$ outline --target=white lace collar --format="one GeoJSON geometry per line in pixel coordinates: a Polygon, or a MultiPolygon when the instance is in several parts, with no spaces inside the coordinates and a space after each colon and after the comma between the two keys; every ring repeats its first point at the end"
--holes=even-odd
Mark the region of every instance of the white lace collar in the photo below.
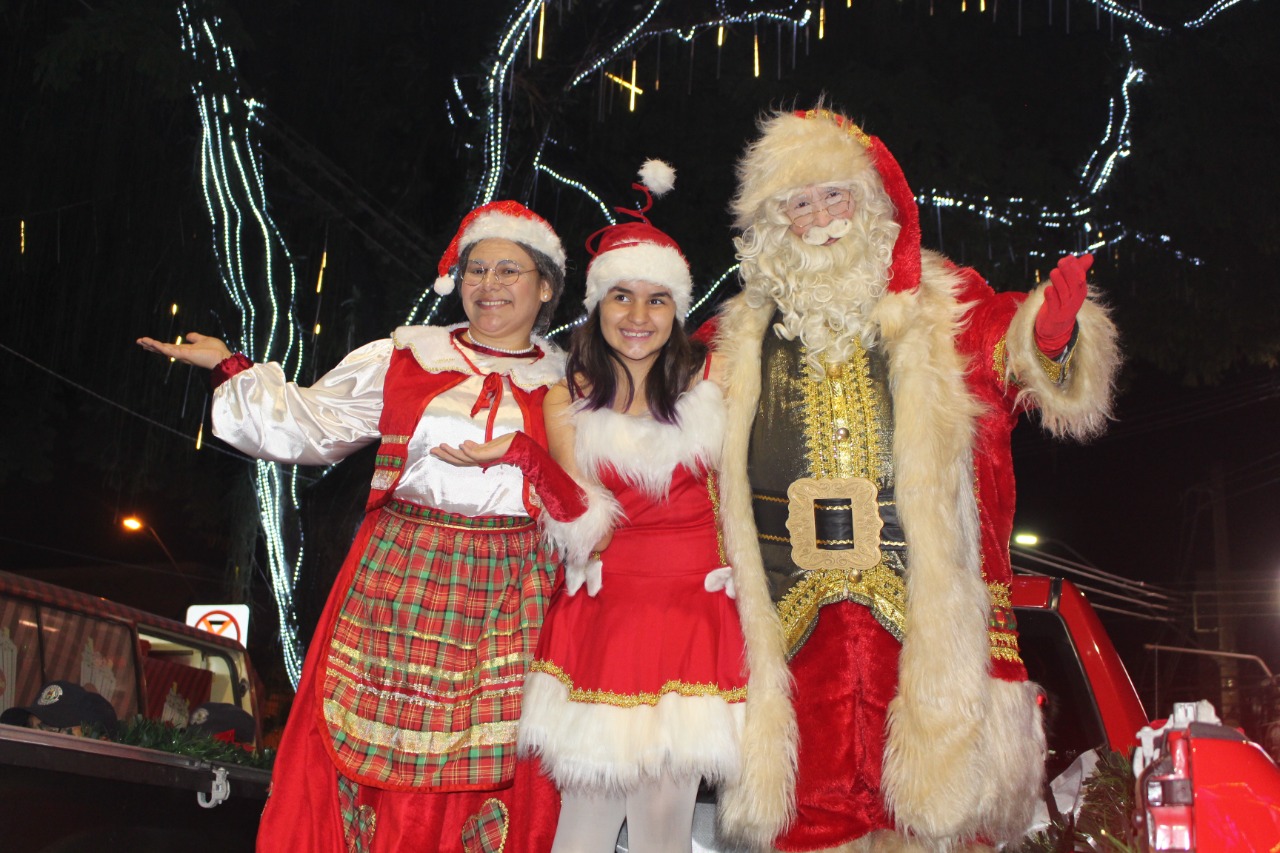
{"type": "MultiPolygon", "coordinates": [[[[420,366],[430,373],[453,372],[471,373],[472,367],[451,340],[450,335],[454,330],[467,327],[466,322],[449,326],[401,326],[392,333],[392,341],[395,349],[409,349],[420,366]]],[[[532,341],[543,350],[545,356],[533,362],[511,361],[506,374],[514,384],[526,390],[553,385],[564,376],[565,355],[556,345],[537,336],[532,336],[532,341]]],[[[485,360],[485,356],[471,356],[472,360],[485,360]]]]}

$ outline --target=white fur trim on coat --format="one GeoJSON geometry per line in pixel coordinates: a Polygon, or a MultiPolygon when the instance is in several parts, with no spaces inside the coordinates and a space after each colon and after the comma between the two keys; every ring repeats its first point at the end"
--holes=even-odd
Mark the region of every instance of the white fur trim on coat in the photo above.
{"type": "Polygon", "coordinates": [[[655,500],[666,498],[676,467],[682,465],[692,470],[717,467],[720,460],[725,417],[723,398],[715,382],[702,381],[678,399],[676,405],[678,423],[666,424],[649,417],[638,417],[606,409],[586,410],[579,405],[574,412],[575,434],[575,459],[580,471],[592,473],[608,465],[627,482],[655,500]]]}
{"type": "Polygon", "coordinates": [[[613,286],[623,281],[641,280],[669,287],[676,305],[678,319],[682,320],[688,314],[692,300],[692,279],[686,260],[673,248],[652,243],[637,243],[603,252],[594,259],[588,269],[584,306],[589,313],[613,286]]]}
{"type": "Polygon", "coordinates": [[[570,701],[568,687],[552,675],[535,671],[525,678],[517,747],[522,755],[540,755],[545,770],[561,791],[620,794],[634,791],[640,784],[662,778],[665,773],[678,777],[702,777],[716,785],[739,775],[739,747],[744,711],[742,702],[728,703],[718,696],[686,696],[671,692],[663,696],[655,704],[620,707],[600,702],[570,701]]]}
{"type": "MultiPolygon", "coordinates": [[[[988,703],[993,681],[989,674],[989,597],[981,572],[979,513],[973,487],[972,446],[981,406],[968,392],[966,380],[969,364],[954,345],[966,307],[955,298],[962,278],[932,254],[926,256],[919,290],[884,296],[875,312],[888,357],[893,397],[895,494],[908,549],[906,632],[900,657],[898,693],[889,705],[883,776],[884,796],[898,826],[939,847],[977,836],[987,824],[982,788],[993,783],[982,778],[980,731],[987,725],[997,730],[1009,728],[988,703]]],[[[1035,798],[1039,788],[1005,791],[1005,800],[1035,798]]]]}
{"type": "Polygon", "coordinates": [[[623,513],[616,499],[609,490],[594,482],[579,482],[580,487],[586,492],[587,510],[573,521],[559,522],[545,512],[541,517],[544,540],[553,547],[564,562],[566,590],[571,595],[576,593],[584,584],[588,586],[588,595],[594,595],[600,588],[600,563],[591,556],[595,546],[614,526],[623,513]]]}
{"type": "Polygon", "coordinates": [[[715,353],[726,366],[726,418],[724,432],[724,457],[720,468],[721,516],[726,555],[732,567],[737,606],[746,642],[749,682],[742,741],[742,772],[738,779],[725,784],[719,792],[718,822],[724,838],[751,848],[768,848],[794,817],[797,731],[784,639],[777,611],[772,601],[756,537],[746,462],[751,430],[760,393],[760,347],[774,308],[751,309],[740,296],[730,301],[721,318],[715,353]]]}
{"type": "Polygon", "coordinates": [[[1121,361],[1117,330],[1106,308],[1095,297],[1083,303],[1076,319],[1078,331],[1069,367],[1061,384],[1052,383],[1040,364],[1034,333],[1035,317],[1043,303],[1046,284],[1031,292],[1011,321],[1006,337],[1006,369],[1010,380],[1020,384],[1019,402],[1039,411],[1039,421],[1052,435],[1084,441],[1095,437],[1102,432],[1110,418],[1115,376],[1121,361]]]}

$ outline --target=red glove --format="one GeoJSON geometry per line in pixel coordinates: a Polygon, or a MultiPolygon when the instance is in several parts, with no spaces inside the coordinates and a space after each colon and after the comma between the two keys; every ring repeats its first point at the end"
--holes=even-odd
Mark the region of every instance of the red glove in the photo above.
{"type": "Polygon", "coordinates": [[[565,522],[575,520],[587,510],[587,494],[544,448],[523,432],[516,432],[508,450],[495,464],[507,464],[519,468],[535,491],[545,510],[556,521],[565,522]]]}
{"type": "Polygon", "coordinates": [[[1094,259],[1090,253],[1078,257],[1069,255],[1062,258],[1050,273],[1051,283],[1044,291],[1044,301],[1037,314],[1034,326],[1036,343],[1041,353],[1053,360],[1061,355],[1072,335],[1076,316],[1085,299],[1087,292],[1086,275],[1094,259]]]}

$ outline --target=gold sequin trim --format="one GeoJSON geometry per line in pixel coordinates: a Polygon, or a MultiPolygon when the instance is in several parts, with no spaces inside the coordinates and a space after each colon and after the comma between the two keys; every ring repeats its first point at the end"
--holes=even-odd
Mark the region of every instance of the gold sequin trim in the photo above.
{"type": "Polygon", "coordinates": [[[832,569],[811,571],[788,591],[777,605],[789,656],[794,654],[808,636],[822,606],[841,601],[852,601],[869,607],[888,631],[901,641],[906,631],[905,611],[906,599],[905,583],[897,573],[882,562],[873,568],[863,571],[832,569]]]}
{"type": "Polygon", "coordinates": [[[864,148],[868,149],[872,147],[871,137],[855,123],[845,117],[824,109],[806,110],[805,119],[812,119],[816,117],[824,118],[836,124],[850,136],[857,140],[864,148]]]}
{"type": "Polygon", "coordinates": [[[553,662],[538,660],[531,667],[532,671],[548,675],[558,680],[566,687],[570,701],[582,703],[603,704],[626,708],[642,706],[655,706],[665,695],[674,694],[687,697],[708,696],[717,696],[729,703],[745,701],[747,692],[746,686],[725,691],[715,684],[688,683],[678,680],[667,681],[656,693],[642,692],[634,694],[626,694],[600,690],[588,690],[575,687],[571,677],[553,662]]]}
{"type": "Polygon", "coordinates": [[[756,493],[752,493],[753,500],[771,502],[783,504],[789,503],[789,499],[787,497],[783,497],[771,495],[767,495],[756,493]]]}
{"type": "Polygon", "coordinates": [[[1009,584],[997,582],[987,583],[988,592],[993,606],[1004,609],[1010,609],[1012,606],[1011,593],[1011,588],[1009,584]]]}
{"type": "Polygon", "coordinates": [[[478,724],[457,732],[434,732],[412,731],[361,718],[349,712],[337,702],[327,698],[324,702],[324,715],[327,722],[336,729],[364,743],[390,748],[416,755],[448,755],[464,748],[510,744],[515,742],[517,727],[516,720],[478,724]]]}
{"type": "Polygon", "coordinates": [[[406,444],[410,441],[411,435],[383,435],[381,438],[381,442],[385,444],[406,444]]]}
{"type": "Polygon", "coordinates": [[[372,489],[376,491],[384,491],[390,488],[396,481],[399,471],[398,469],[386,469],[380,468],[375,470],[372,478],[371,485],[372,489]]]}
{"type": "Polygon", "coordinates": [[[1056,385],[1062,384],[1069,371],[1070,362],[1074,351],[1074,347],[1068,347],[1064,354],[1059,356],[1059,359],[1051,359],[1036,348],[1036,353],[1039,363],[1047,378],[1056,385]]]}
{"type": "MultiPolygon", "coordinates": [[[[437,692],[438,699],[404,693],[403,690],[384,690],[354,681],[340,673],[335,673],[336,680],[347,686],[353,693],[376,696],[381,699],[417,707],[457,707],[459,697],[474,695],[477,691],[469,686],[457,691],[451,695],[437,692]]],[[[501,689],[486,689],[482,691],[486,697],[517,696],[521,694],[523,678],[517,678],[517,686],[501,689]]]]}
{"type": "MultiPolygon", "coordinates": [[[[494,638],[504,638],[523,633],[528,630],[528,625],[518,625],[506,631],[493,630],[484,632],[477,637],[475,642],[465,643],[452,636],[434,634],[408,629],[396,629],[394,636],[444,644],[463,651],[472,651],[494,638]]],[[[344,623],[358,627],[372,633],[393,634],[387,630],[386,622],[363,618],[344,613],[340,618],[344,623]]]]}
{"type": "Polygon", "coordinates": [[[860,343],[854,342],[854,352],[846,363],[828,365],[825,377],[817,378],[812,368],[805,364],[805,380],[801,383],[804,393],[804,426],[811,476],[818,479],[860,477],[877,483],[880,452],[877,424],[878,402],[871,379],[868,354],[860,343]]]}
{"type": "Polygon", "coordinates": [[[758,533],[757,535],[759,539],[767,541],[785,544],[790,542],[790,538],[768,534],[758,533]]]}
{"type": "Polygon", "coordinates": [[[997,381],[1003,384],[1006,380],[1007,362],[1007,344],[1006,339],[1003,335],[993,348],[992,361],[992,366],[996,375],[997,381]]]}
{"type": "Polygon", "coordinates": [[[990,647],[990,658],[1012,663],[1022,664],[1022,660],[1019,653],[1016,635],[1006,632],[989,631],[990,647]]]}
{"type": "Polygon", "coordinates": [[[526,663],[530,656],[526,653],[518,652],[486,660],[467,670],[453,670],[421,664],[414,664],[392,658],[383,658],[366,655],[360,650],[335,640],[330,642],[330,660],[344,658],[352,663],[371,665],[415,675],[449,681],[456,681],[473,678],[479,673],[486,670],[496,670],[509,665],[526,663]]]}
{"type": "Polygon", "coordinates": [[[708,471],[706,483],[707,490],[713,513],[713,521],[716,530],[718,557],[721,565],[725,566],[728,562],[725,549],[721,523],[721,512],[718,489],[718,485],[714,471],[708,471]]]}

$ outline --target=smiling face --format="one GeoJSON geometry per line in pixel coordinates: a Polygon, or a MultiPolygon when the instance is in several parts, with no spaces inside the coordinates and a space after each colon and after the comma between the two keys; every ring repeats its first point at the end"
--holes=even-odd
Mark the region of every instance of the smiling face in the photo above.
{"type": "Polygon", "coordinates": [[[632,374],[638,380],[646,374],[669,339],[676,319],[675,301],[668,286],[641,280],[620,281],[611,287],[598,304],[601,331],[607,344],[623,358],[632,374]]]}
{"type": "Polygon", "coordinates": [[[542,304],[552,297],[552,287],[539,275],[535,262],[519,244],[506,239],[490,238],[476,243],[471,249],[463,272],[460,290],[462,303],[470,324],[470,336],[476,343],[505,349],[520,350],[528,347],[532,330],[542,304]],[[516,269],[521,273],[508,284],[500,283],[499,278],[509,278],[516,269]]]}

